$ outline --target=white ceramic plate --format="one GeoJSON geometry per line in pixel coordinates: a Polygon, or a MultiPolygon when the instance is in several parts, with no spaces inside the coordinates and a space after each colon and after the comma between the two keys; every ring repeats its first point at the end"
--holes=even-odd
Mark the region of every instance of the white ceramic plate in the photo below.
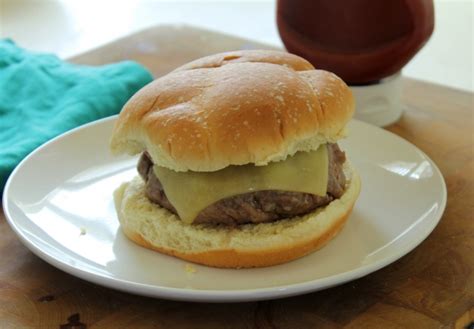
{"type": "Polygon", "coordinates": [[[22,161],[9,178],[5,188],[3,203],[6,217],[14,231],[31,251],[57,268],[83,279],[112,288],[143,295],[179,300],[216,302],[261,300],[301,294],[326,288],[364,276],[400,258],[414,248],[428,236],[440,219],[446,204],[446,187],[442,176],[433,162],[417,148],[395,135],[376,127],[357,121],[350,123],[350,137],[340,143],[361,175],[362,189],[360,197],[347,224],[340,234],[323,249],[301,259],[285,264],[266,268],[238,270],[218,269],[192,264],[145,249],[128,240],[120,231],[112,199],[112,192],[119,184],[135,175],[136,158],[111,156],[108,150],[108,143],[115,118],[109,118],[77,128],[43,145],[22,161]]]}

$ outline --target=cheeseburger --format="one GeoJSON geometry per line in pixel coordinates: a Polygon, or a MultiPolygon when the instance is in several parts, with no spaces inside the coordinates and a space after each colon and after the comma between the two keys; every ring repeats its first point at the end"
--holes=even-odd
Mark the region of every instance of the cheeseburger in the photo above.
{"type": "Polygon", "coordinates": [[[145,247],[189,261],[211,266],[235,268],[267,266],[286,262],[303,256],[323,246],[341,230],[359,194],[360,180],[336,142],[345,136],[345,127],[354,112],[354,101],[348,86],[333,73],[315,69],[309,62],[297,56],[278,51],[236,51],[208,56],[189,63],[154,81],[135,94],[122,109],[114,128],[111,143],[113,153],[141,154],[137,166],[138,175],[132,181],[122,184],[114,193],[115,204],[122,230],[128,238],[145,247]]]}

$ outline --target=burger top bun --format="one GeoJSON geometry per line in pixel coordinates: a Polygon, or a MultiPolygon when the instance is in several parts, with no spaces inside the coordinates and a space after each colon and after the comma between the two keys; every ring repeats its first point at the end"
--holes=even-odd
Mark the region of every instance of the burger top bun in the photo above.
{"type": "Polygon", "coordinates": [[[120,114],[112,135],[111,146],[112,152],[134,154],[147,150],[156,164],[176,171],[216,171],[231,165],[241,165],[250,163],[265,165],[272,161],[281,161],[299,151],[316,150],[320,144],[338,141],[344,134],[344,127],[354,112],[354,100],[350,90],[342,80],[332,73],[315,69],[309,62],[297,56],[280,51],[253,50],[222,53],[202,58],[187,64],[152,82],[135,94],[126,104],[120,114]]]}

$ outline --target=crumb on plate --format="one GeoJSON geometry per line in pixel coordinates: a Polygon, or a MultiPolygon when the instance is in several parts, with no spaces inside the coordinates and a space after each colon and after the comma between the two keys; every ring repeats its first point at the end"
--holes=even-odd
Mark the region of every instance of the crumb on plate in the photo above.
{"type": "Polygon", "coordinates": [[[190,264],[185,264],[185,271],[188,273],[196,273],[197,271],[197,269],[190,264]]]}

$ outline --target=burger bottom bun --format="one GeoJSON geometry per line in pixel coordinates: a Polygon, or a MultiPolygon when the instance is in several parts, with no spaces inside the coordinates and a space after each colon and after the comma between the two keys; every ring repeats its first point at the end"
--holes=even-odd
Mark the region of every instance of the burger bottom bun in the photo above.
{"type": "Polygon", "coordinates": [[[114,192],[115,205],[122,230],[128,238],[142,246],[195,263],[224,268],[237,268],[262,267],[284,263],[304,256],[322,247],[341,230],[349,216],[360,191],[360,179],[358,174],[347,164],[345,170],[347,181],[346,190],[342,197],[333,201],[325,207],[319,208],[307,215],[280,220],[276,222],[235,226],[214,226],[202,224],[185,224],[174,214],[156,204],[149,201],[144,192],[144,183],[138,176],[131,181],[123,184],[114,192]]]}

